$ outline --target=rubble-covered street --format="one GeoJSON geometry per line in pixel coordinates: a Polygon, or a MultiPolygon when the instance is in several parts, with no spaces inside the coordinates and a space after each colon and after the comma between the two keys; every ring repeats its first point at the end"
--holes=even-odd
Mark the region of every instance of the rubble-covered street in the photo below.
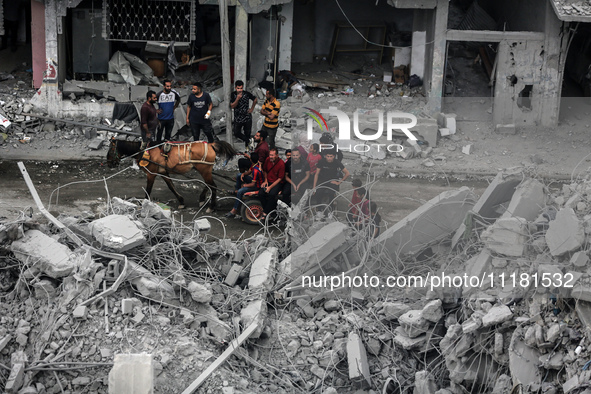
{"type": "Polygon", "coordinates": [[[0,391],[11,394],[256,394],[260,393],[363,394],[591,394],[591,120],[591,3],[579,0],[384,0],[376,2],[288,0],[179,0],[136,2],[129,0],[0,1],[0,391]]]}

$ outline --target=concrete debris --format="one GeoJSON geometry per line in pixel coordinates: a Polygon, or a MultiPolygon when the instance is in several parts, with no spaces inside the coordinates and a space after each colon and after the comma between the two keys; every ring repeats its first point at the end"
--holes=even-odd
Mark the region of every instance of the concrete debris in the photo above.
{"type": "Polygon", "coordinates": [[[62,244],[38,230],[28,230],[23,237],[13,242],[10,247],[16,258],[29,267],[32,271],[46,275],[52,278],[60,278],[70,275],[76,267],[77,261],[76,255],[66,246],[62,244]]]}
{"type": "Polygon", "coordinates": [[[109,393],[116,394],[122,393],[137,394],[149,394],[154,392],[154,361],[152,355],[148,354],[116,354],[114,358],[114,363],[113,367],[109,373],[108,379],[109,393]]]}
{"type": "Polygon", "coordinates": [[[527,223],[524,219],[517,217],[510,217],[508,218],[501,218],[484,231],[482,232],[481,236],[487,247],[494,252],[506,256],[519,257],[523,255],[528,235],[528,230],[527,223]]]}
{"type": "Polygon", "coordinates": [[[553,256],[560,256],[566,253],[575,251],[581,248],[585,239],[585,234],[583,224],[577,217],[572,208],[562,208],[556,215],[556,219],[550,222],[548,230],[545,235],[545,239],[550,251],[553,256]]]}
{"type": "Polygon", "coordinates": [[[589,259],[585,245],[591,233],[591,217],[577,207],[587,197],[587,180],[553,190],[516,169],[498,174],[479,200],[467,187],[442,194],[384,231],[369,245],[353,228],[332,218],[301,218],[301,211],[292,210],[286,237],[270,238],[267,233],[236,241],[214,238],[211,224],[206,218],[191,218],[188,226],[177,222],[168,206],[145,200],[112,198],[107,205],[108,216],[61,217],[55,228],[23,219],[0,224],[0,242],[16,266],[14,285],[7,286],[9,275],[1,277],[0,285],[5,293],[1,306],[0,361],[11,369],[5,391],[20,393],[60,392],[60,385],[74,391],[105,392],[193,392],[192,388],[210,392],[336,392],[338,387],[367,390],[385,385],[397,391],[394,377],[417,393],[508,392],[518,384],[526,392],[578,392],[591,376],[583,367],[591,355],[586,339],[591,330],[591,278],[587,270],[589,259]],[[425,283],[387,288],[341,285],[302,286],[302,275],[340,278],[373,272],[394,277],[426,278],[425,283]],[[41,368],[46,359],[56,368],[64,356],[70,363],[115,363],[109,376],[86,372],[46,374],[24,374],[25,367],[41,368]],[[219,369],[230,356],[234,356],[231,375],[219,369]],[[38,345],[42,354],[29,364],[25,354],[34,355],[38,345]],[[74,249],[70,234],[77,233],[82,242],[74,249]],[[334,368],[345,363],[349,371],[343,375],[334,368]],[[186,376],[200,376],[189,386],[186,376]]]}
{"type": "Polygon", "coordinates": [[[95,240],[102,246],[110,250],[118,252],[123,252],[138,246],[145,244],[146,240],[140,228],[141,225],[137,222],[132,220],[127,216],[121,215],[111,215],[94,221],[90,223],[90,229],[95,240]]]}

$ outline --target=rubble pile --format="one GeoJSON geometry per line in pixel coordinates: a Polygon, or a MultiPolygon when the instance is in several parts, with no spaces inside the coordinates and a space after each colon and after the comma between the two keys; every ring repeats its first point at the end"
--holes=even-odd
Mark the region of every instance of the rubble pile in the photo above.
{"type": "Polygon", "coordinates": [[[305,204],[309,195],[295,208],[280,207],[285,229],[267,224],[258,235],[242,240],[217,239],[206,232],[212,227],[207,218],[196,217],[190,226],[175,221],[166,206],[143,200],[111,198],[101,216],[58,217],[65,229],[34,221],[26,212],[14,221],[0,221],[0,296],[0,382],[8,393],[106,392],[129,383],[123,376],[139,376],[137,384],[153,385],[157,392],[180,393],[196,381],[203,392],[381,392],[454,393],[477,392],[510,393],[516,385],[523,392],[581,393],[589,384],[591,305],[588,241],[591,230],[590,213],[591,177],[553,190],[516,168],[499,173],[479,198],[465,187],[440,194],[373,239],[339,220],[339,216],[314,211],[305,204]],[[378,283],[346,284],[344,276],[377,278],[378,283]],[[396,280],[384,287],[386,278],[396,280]]]}

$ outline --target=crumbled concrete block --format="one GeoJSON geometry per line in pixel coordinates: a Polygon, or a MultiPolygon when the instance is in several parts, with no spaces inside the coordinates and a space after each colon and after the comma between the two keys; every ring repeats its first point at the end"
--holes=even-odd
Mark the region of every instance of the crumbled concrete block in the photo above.
{"type": "Polygon", "coordinates": [[[86,319],[87,317],[88,310],[86,306],[80,305],[79,305],[74,309],[73,313],[73,317],[77,319],[86,319]]]}
{"type": "Polygon", "coordinates": [[[112,352],[111,349],[107,348],[102,348],[100,349],[101,357],[106,358],[110,358],[112,356],[112,352]]]}
{"type": "Polygon", "coordinates": [[[194,221],[194,230],[201,233],[201,232],[205,233],[211,230],[211,224],[208,219],[202,218],[203,219],[198,219],[194,221]]]}
{"type": "Polygon", "coordinates": [[[251,302],[245,307],[241,311],[241,315],[240,319],[243,327],[247,327],[256,321],[258,326],[257,330],[254,331],[251,338],[256,338],[260,337],[264,327],[264,322],[267,316],[267,305],[265,300],[257,300],[251,302]]]}
{"type": "Polygon", "coordinates": [[[199,283],[192,281],[188,284],[187,289],[190,293],[192,298],[194,301],[207,304],[211,302],[213,295],[212,289],[204,284],[199,283]]]}
{"type": "Polygon", "coordinates": [[[515,124],[497,124],[495,127],[495,131],[502,134],[516,134],[516,129],[515,124]]]}
{"type": "Polygon", "coordinates": [[[392,339],[394,343],[406,350],[421,348],[424,346],[427,341],[427,335],[425,334],[420,335],[414,338],[410,338],[406,333],[403,328],[399,326],[394,331],[395,335],[392,339]]]}
{"type": "Polygon", "coordinates": [[[157,220],[163,220],[167,221],[171,219],[172,215],[172,211],[170,209],[165,209],[162,205],[158,204],[146,199],[144,199],[142,203],[142,217],[149,217],[153,218],[157,220]]]}
{"type": "Polygon", "coordinates": [[[439,129],[439,133],[442,137],[447,136],[448,136],[452,133],[450,133],[450,129],[446,128],[441,128],[439,129]]]}
{"type": "Polygon", "coordinates": [[[12,242],[10,248],[17,259],[31,267],[34,271],[42,273],[52,278],[59,278],[70,275],[77,265],[75,254],[71,252],[69,248],[38,230],[29,230],[25,232],[24,237],[12,242]]]}
{"type": "Polygon", "coordinates": [[[583,300],[579,300],[576,304],[575,308],[578,317],[585,331],[591,330],[591,302],[583,300]]]}
{"type": "Polygon", "coordinates": [[[478,330],[482,325],[482,320],[479,318],[473,318],[466,320],[462,325],[462,331],[466,334],[470,334],[478,330]]]}
{"type": "Polygon", "coordinates": [[[503,218],[499,219],[481,233],[481,238],[489,249],[496,253],[507,256],[519,257],[523,255],[526,242],[529,236],[527,222],[523,219],[516,217],[511,218],[503,218]]]}
{"type": "Polygon", "coordinates": [[[399,317],[398,321],[401,327],[402,327],[409,337],[414,338],[419,335],[423,334],[428,330],[430,326],[429,322],[422,317],[422,311],[418,310],[412,310],[399,317]]]}
{"type": "Polygon", "coordinates": [[[93,237],[102,245],[107,248],[117,252],[123,252],[146,243],[146,240],[139,226],[139,223],[131,219],[127,216],[121,215],[111,215],[95,220],[89,224],[93,237]]]}
{"type": "Polygon", "coordinates": [[[108,99],[114,100],[118,102],[125,103],[130,101],[130,90],[128,84],[116,84],[109,87],[108,94],[108,99]]]}
{"type": "Polygon", "coordinates": [[[138,310],[135,316],[134,316],[130,319],[136,324],[138,324],[143,320],[145,316],[141,310],[138,310]]]}
{"type": "Polygon", "coordinates": [[[384,71],[383,74],[383,82],[392,82],[392,72],[386,71],[384,71]]]}
{"type": "Polygon", "coordinates": [[[10,374],[7,381],[5,385],[5,392],[10,394],[17,393],[22,386],[24,382],[25,364],[23,363],[15,363],[12,367],[10,374]]]}
{"type": "Polygon", "coordinates": [[[240,274],[242,270],[242,266],[238,264],[233,264],[230,270],[225,279],[224,283],[225,283],[229,286],[234,286],[238,280],[240,274]]]}
{"type": "Polygon", "coordinates": [[[56,296],[57,292],[57,288],[51,280],[46,279],[42,279],[32,285],[35,290],[35,298],[39,299],[43,299],[52,298],[56,296]]]}
{"type": "Polygon", "coordinates": [[[381,309],[380,313],[385,315],[386,320],[396,320],[402,315],[406,313],[411,310],[407,304],[400,302],[384,302],[381,309]]]}
{"type": "Polygon", "coordinates": [[[255,292],[265,293],[271,290],[275,282],[275,275],[276,271],[275,268],[277,260],[277,248],[271,247],[265,250],[256,258],[251,267],[248,285],[248,288],[255,292]]]}
{"type": "Polygon", "coordinates": [[[546,204],[546,195],[544,191],[544,185],[536,179],[528,178],[517,187],[507,209],[501,218],[516,217],[524,218],[528,221],[534,221],[538,216],[543,208],[546,204]]]}
{"type": "Polygon", "coordinates": [[[512,383],[511,377],[505,374],[501,374],[496,381],[493,389],[492,394],[501,394],[510,393],[513,386],[513,381],[512,383]]]}
{"type": "Polygon", "coordinates": [[[131,314],[133,311],[133,299],[122,299],[121,302],[121,308],[122,314],[131,314]]]}
{"type": "Polygon", "coordinates": [[[561,328],[560,324],[556,323],[552,323],[548,328],[546,332],[546,341],[552,343],[554,343],[560,336],[561,332],[561,328]]]}
{"type": "Polygon", "coordinates": [[[145,101],[146,99],[146,95],[148,91],[149,87],[144,85],[133,85],[131,86],[130,87],[130,100],[134,102],[141,101],[145,101]]]}
{"type": "Polygon", "coordinates": [[[469,144],[462,147],[462,153],[468,155],[470,155],[472,150],[472,144],[469,144]]]}
{"type": "Polygon", "coordinates": [[[415,380],[414,385],[413,394],[434,394],[437,390],[437,385],[434,380],[433,376],[427,371],[420,371],[415,373],[415,380]]]}
{"type": "Polygon", "coordinates": [[[371,385],[371,379],[369,365],[366,350],[359,335],[355,332],[350,332],[348,337],[347,346],[347,357],[349,369],[349,377],[352,381],[360,383],[365,387],[371,385]]]}
{"type": "Polygon", "coordinates": [[[513,316],[513,313],[510,308],[504,305],[495,306],[489,310],[489,312],[482,318],[483,326],[487,327],[502,323],[506,321],[511,320],[513,316]]]}
{"type": "Polygon", "coordinates": [[[114,358],[114,363],[113,367],[109,373],[109,394],[154,394],[154,363],[152,355],[143,353],[144,354],[116,354],[114,358]]]}
{"type": "Polygon", "coordinates": [[[539,362],[540,366],[546,369],[557,370],[564,368],[564,354],[559,351],[539,356],[539,362]]]}
{"type": "Polygon", "coordinates": [[[88,148],[93,150],[97,150],[101,148],[104,142],[102,138],[96,138],[93,140],[88,144],[88,148]]]}
{"type": "Polygon", "coordinates": [[[461,225],[467,212],[472,209],[476,197],[466,186],[457,190],[444,192],[427,202],[390,228],[385,231],[378,237],[377,242],[384,246],[385,250],[391,257],[413,255],[425,249],[427,245],[434,244],[447,237],[461,225]]]}
{"type": "MultiPolygon", "coordinates": [[[[522,170],[516,169],[506,170],[497,174],[473,207],[471,211],[480,216],[491,219],[497,218],[501,215],[497,212],[497,206],[511,200],[516,188],[521,182],[523,178],[522,170]]],[[[452,239],[452,248],[455,247],[466,231],[466,227],[462,220],[452,239]]]]}
{"type": "Polygon", "coordinates": [[[128,279],[141,294],[146,297],[155,300],[162,300],[173,304],[178,297],[171,284],[161,278],[156,276],[146,269],[138,264],[128,261],[131,270],[136,276],[128,279]]]}
{"type": "Polygon", "coordinates": [[[444,313],[442,307],[442,301],[438,299],[428,302],[424,307],[421,313],[422,317],[426,320],[431,322],[436,323],[443,317],[444,313]]]}
{"type": "Polygon", "coordinates": [[[577,217],[572,208],[562,208],[556,215],[556,219],[550,222],[549,227],[545,235],[546,242],[553,256],[560,256],[566,253],[575,251],[581,248],[585,240],[585,236],[583,224],[577,217]]]}
{"type": "Polygon", "coordinates": [[[440,343],[440,347],[443,352],[449,352],[462,335],[463,333],[462,326],[459,324],[452,324],[448,329],[444,337],[440,343]]]}
{"type": "Polygon", "coordinates": [[[85,386],[91,383],[91,378],[89,377],[77,377],[73,379],[72,379],[71,383],[75,386],[85,386]]]}

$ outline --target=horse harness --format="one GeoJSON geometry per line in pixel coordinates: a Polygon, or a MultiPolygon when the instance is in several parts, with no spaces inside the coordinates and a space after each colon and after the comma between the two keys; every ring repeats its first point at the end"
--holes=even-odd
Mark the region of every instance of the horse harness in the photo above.
{"type": "Polygon", "coordinates": [[[209,145],[207,142],[202,142],[204,146],[204,154],[200,160],[191,159],[192,154],[191,150],[191,146],[194,142],[182,143],[175,143],[173,144],[166,142],[161,153],[162,157],[163,155],[168,162],[169,154],[173,146],[177,147],[178,160],[180,165],[185,164],[189,164],[198,163],[203,164],[214,165],[214,162],[206,161],[208,153],[209,145]]]}

